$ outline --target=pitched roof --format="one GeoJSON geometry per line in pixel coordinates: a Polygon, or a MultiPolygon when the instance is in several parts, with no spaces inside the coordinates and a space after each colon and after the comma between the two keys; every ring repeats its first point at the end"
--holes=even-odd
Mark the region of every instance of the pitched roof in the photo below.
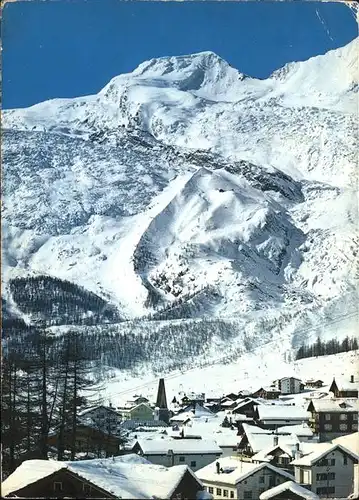
{"type": "Polygon", "coordinates": [[[354,398],[324,398],[322,399],[314,399],[308,404],[308,409],[312,403],[313,406],[316,413],[324,412],[335,412],[344,413],[359,412],[359,400],[354,398]]]}
{"type": "Polygon", "coordinates": [[[244,480],[256,472],[261,470],[267,468],[293,481],[294,477],[282,470],[275,467],[270,464],[263,463],[261,464],[254,464],[250,462],[243,462],[234,457],[224,457],[204,467],[196,472],[197,477],[202,481],[209,481],[215,483],[223,483],[233,485],[235,485],[244,480]],[[220,466],[224,471],[218,475],[217,471],[216,463],[219,462],[220,466]]]}
{"type": "Polygon", "coordinates": [[[359,432],[356,432],[351,434],[342,436],[332,440],[333,445],[334,444],[339,444],[356,454],[359,455],[359,432]]]}
{"type": "Polygon", "coordinates": [[[301,465],[306,466],[310,466],[314,464],[319,460],[326,456],[330,452],[339,449],[351,456],[353,459],[358,460],[359,456],[343,446],[339,444],[335,444],[328,442],[330,443],[301,443],[301,450],[304,454],[304,456],[295,460],[290,463],[293,465],[299,466],[301,465]]]}
{"type": "Polygon", "coordinates": [[[307,423],[302,423],[304,424],[294,425],[282,426],[277,428],[276,431],[277,434],[295,434],[296,436],[303,437],[311,437],[313,436],[313,432],[307,423]]]}
{"type": "Polygon", "coordinates": [[[357,377],[354,378],[354,382],[352,382],[346,377],[335,377],[333,380],[332,385],[335,381],[335,383],[339,391],[358,391],[359,389],[359,382],[357,377]]]}
{"type": "Polygon", "coordinates": [[[184,412],[176,414],[172,417],[170,418],[170,422],[178,421],[179,422],[184,422],[188,420],[188,419],[192,419],[194,417],[194,413],[191,411],[187,412],[184,412]]]}
{"type": "Polygon", "coordinates": [[[294,451],[290,446],[284,445],[280,446],[271,444],[273,445],[269,447],[260,451],[254,455],[252,457],[252,461],[255,462],[259,461],[260,462],[270,462],[274,457],[273,452],[278,449],[282,450],[284,454],[288,455],[288,457],[293,458],[294,454],[293,456],[294,451]]]}
{"type": "Polygon", "coordinates": [[[279,435],[278,437],[273,434],[247,434],[249,444],[253,451],[253,453],[257,453],[261,451],[269,448],[274,445],[274,438],[277,437],[278,439],[278,445],[283,446],[293,446],[300,441],[298,439],[295,435],[283,436],[279,435]]]}
{"type": "Polygon", "coordinates": [[[137,442],[144,454],[153,455],[167,455],[169,450],[172,450],[174,454],[222,454],[221,448],[217,445],[215,441],[200,439],[173,439],[169,437],[164,437],[156,439],[139,439],[137,442]]]}
{"type": "Polygon", "coordinates": [[[259,405],[257,409],[260,420],[304,420],[302,421],[309,420],[310,414],[305,410],[297,406],[281,405],[259,405]]]}
{"type": "Polygon", "coordinates": [[[264,492],[259,496],[260,500],[268,500],[274,498],[278,495],[286,491],[289,491],[301,497],[305,500],[319,500],[319,497],[314,493],[305,488],[302,487],[298,484],[292,481],[288,481],[270,489],[264,492]]]}
{"type": "Polygon", "coordinates": [[[246,406],[251,403],[255,404],[256,405],[261,405],[263,404],[259,399],[251,398],[248,397],[237,404],[232,410],[233,411],[239,410],[240,409],[246,406]]]}
{"type": "Polygon", "coordinates": [[[60,462],[48,460],[31,460],[23,462],[2,484],[2,495],[4,496],[23,488],[40,480],[62,469],[66,469],[89,481],[100,488],[119,498],[138,499],[149,499],[154,497],[165,499],[169,498],[180,482],[187,471],[194,477],[194,475],[187,466],[181,465],[168,468],[150,463],[146,460],[135,455],[127,455],[108,459],[100,459],[71,462],[60,462]]]}
{"type": "Polygon", "coordinates": [[[280,380],[278,381],[289,380],[296,380],[300,382],[302,382],[302,380],[295,377],[289,376],[291,377],[283,377],[277,380],[280,380]]]}

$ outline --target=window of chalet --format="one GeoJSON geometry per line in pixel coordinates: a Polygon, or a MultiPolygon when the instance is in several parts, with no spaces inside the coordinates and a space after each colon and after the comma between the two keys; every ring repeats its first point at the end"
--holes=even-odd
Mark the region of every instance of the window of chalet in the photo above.
{"type": "Polygon", "coordinates": [[[227,489],[223,489],[223,497],[228,497],[228,490],[227,489]]]}
{"type": "Polygon", "coordinates": [[[340,414],[340,420],[345,421],[348,419],[348,415],[344,413],[342,414],[340,414]]]}
{"type": "Polygon", "coordinates": [[[339,427],[340,431],[346,431],[348,426],[346,425],[348,424],[340,424],[339,427]]]}
{"type": "Polygon", "coordinates": [[[333,472],[329,473],[320,473],[316,475],[317,481],[324,481],[335,480],[335,473],[331,473],[333,472]]]}
{"type": "Polygon", "coordinates": [[[185,462],[185,457],[184,456],[180,456],[179,458],[179,462],[185,462]]]}
{"type": "Polygon", "coordinates": [[[327,414],[329,413],[325,414],[325,420],[329,421],[330,419],[331,421],[331,414],[327,414]]]}
{"type": "Polygon", "coordinates": [[[87,484],[88,483],[83,483],[82,486],[83,493],[88,494],[92,493],[91,492],[91,485],[87,484]]]}
{"type": "Polygon", "coordinates": [[[348,463],[348,459],[347,455],[343,455],[343,465],[347,465],[348,463]]]}
{"type": "Polygon", "coordinates": [[[244,500],[252,500],[252,491],[250,491],[246,490],[248,491],[244,491],[244,500]]]}
{"type": "Polygon", "coordinates": [[[358,424],[354,423],[353,425],[352,423],[352,429],[353,431],[357,431],[358,429],[358,424]]]}
{"type": "Polygon", "coordinates": [[[208,492],[212,494],[214,493],[214,488],[212,487],[208,487],[208,492]]]}
{"type": "Polygon", "coordinates": [[[330,424],[325,424],[324,426],[324,430],[330,431],[331,429],[332,431],[332,425],[330,424]]]}
{"type": "Polygon", "coordinates": [[[61,482],[54,482],[53,485],[53,489],[55,492],[58,491],[62,491],[63,489],[63,483],[61,482]]]}
{"type": "Polygon", "coordinates": [[[216,491],[217,496],[221,496],[222,494],[222,490],[219,488],[217,488],[216,491]]]}
{"type": "Polygon", "coordinates": [[[331,494],[335,493],[335,488],[334,486],[331,486],[327,487],[320,487],[316,488],[316,492],[318,495],[325,494],[331,494]]]}
{"type": "Polygon", "coordinates": [[[317,462],[317,466],[321,467],[326,466],[334,466],[335,464],[335,459],[323,459],[317,462]]]}
{"type": "Polygon", "coordinates": [[[230,491],[230,498],[233,499],[234,499],[234,491],[230,491]]]}
{"type": "Polygon", "coordinates": [[[260,476],[259,479],[259,483],[263,484],[265,481],[265,477],[264,476],[260,476]]]}
{"type": "Polygon", "coordinates": [[[352,419],[355,421],[358,421],[358,413],[353,413],[352,415],[352,419]]]}
{"type": "Polygon", "coordinates": [[[196,461],[191,461],[190,466],[192,467],[196,467],[196,461]]]}

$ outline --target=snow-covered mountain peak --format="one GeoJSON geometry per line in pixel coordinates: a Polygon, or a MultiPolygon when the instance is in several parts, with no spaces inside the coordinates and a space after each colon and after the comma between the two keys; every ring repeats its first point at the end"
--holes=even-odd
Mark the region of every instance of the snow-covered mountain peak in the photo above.
{"type": "Polygon", "coordinates": [[[113,78],[100,93],[109,98],[118,98],[124,89],[132,85],[143,85],[148,87],[173,88],[185,92],[189,92],[199,97],[215,101],[225,100],[234,101],[239,98],[237,84],[247,77],[231,66],[223,59],[213,52],[206,51],[189,55],[154,58],[142,63],[131,73],[113,78]]]}
{"type": "Polygon", "coordinates": [[[328,52],[326,54],[313,57],[306,61],[293,62],[276,71],[271,75],[271,79],[280,84],[278,90],[284,97],[285,103],[289,104],[299,99],[310,105],[320,107],[329,107],[336,109],[342,109],[349,112],[356,109],[355,100],[357,101],[357,88],[359,81],[359,39],[358,37],[345,46],[328,52]]]}

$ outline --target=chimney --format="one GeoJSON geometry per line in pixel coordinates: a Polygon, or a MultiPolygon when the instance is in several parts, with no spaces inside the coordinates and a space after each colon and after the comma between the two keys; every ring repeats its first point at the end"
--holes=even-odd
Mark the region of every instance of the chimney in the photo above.
{"type": "Polygon", "coordinates": [[[295,458],[296,460],[301,458],[303,455],[301,451],[300,450],[300,443],[296,443],[295,448],[295,458]]]}
{"type": "Polygon", "coordinates": [[[217,460],[216,464],[216,468],[217,474],[220,474],[220,464],[217,460]]]}
{"type": "Polygon", "coordinates": [[[274,446],[278,446],[279,439],[278,436],[275,435],[274,438],[273,442],[274,446]]]}
{"type": "Polygon", "coordinates": [[[350,380],[351,383],[354,383],[354,375],[351,375],[350,380]]]}

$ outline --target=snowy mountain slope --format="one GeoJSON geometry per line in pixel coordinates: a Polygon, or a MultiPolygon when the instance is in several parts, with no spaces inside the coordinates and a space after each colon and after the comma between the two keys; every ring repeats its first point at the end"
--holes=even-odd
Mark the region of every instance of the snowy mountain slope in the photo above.
{"type": "MultiPolygon", "coordinates": [[[[357,39],[347,46],[307,61],[291,64],[262,81],[245,76],[211,52],[146,61],[132,73],[116,77],[97,95],[71,99],[56,99],[24,109],[4,111],[4,167],[3,249],[5,294],[9,300],[8,280],[17,276],[43,274],[75,282],[118,306],[121,318],[184,319],[208,316],[239,319],[240,323],[230,334],[234,351],[241,349],[243,327],[248,329],[252,345],[280,338],[286,350],[304,326],[317,325],[323,320],[353,314],[357,297],[357,253],[358,249],[356,179],[357,157],[357,113],[349,104],[357,101],[357,39]]],[[[208,344],[206,359],[218,356],[217,343],[208,344]]]]}
{"type": "Polygon", "coordinates": [[[84,134],[98,130],[116,130],[120,127],[144,129],[164,143],[210,150],[229,157],[248,160],[261,165],[272,165],[298,177],[309,176],[313,179],[330,182],[337,173],[338,160],[342,163],[341,180],[336,179],[336,183],[344,184],[352,179],[356,163],[354,148],[356,137],[356,118],[352,113],[357,102],[358,70],[357,60],[358,44],[357,38],[347,46],[309,60],[288,65],[267,80],[257,80],[245,77],[213,53],[208,52],[175,58],[153,59],[142,64],[132,73],[115,77],[98,95],[72,99],[56,99],[30,107],[26,110],[13,110],[4,112],[4,126],[11,128],[73,132],[84,134]],[[347,154],[338,156],[338,152],[345,149],[347,154]],[[330,134],[335,127],[337,134],[330,134]]]}

